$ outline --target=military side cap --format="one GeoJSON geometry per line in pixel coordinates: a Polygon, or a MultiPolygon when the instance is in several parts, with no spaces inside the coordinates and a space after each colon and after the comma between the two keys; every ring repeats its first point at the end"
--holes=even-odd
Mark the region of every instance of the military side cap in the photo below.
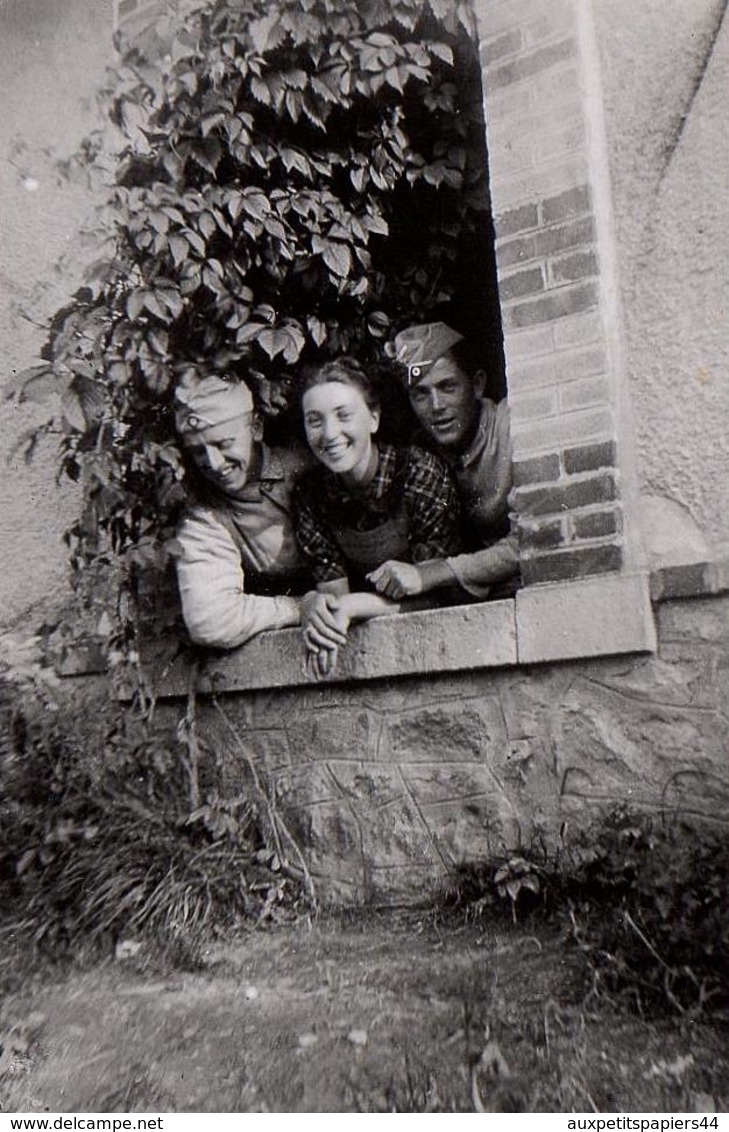
{"type": "Polygon", "coordinates": [[[400,364],[406,377],[408,387],[419,380],[437,360],[445,354],[457,343],[463,340],[463,336],[442,321],[412,326],[401,331],[385,347],[386,355],[400,364]]]}
{"type": "Polygon", "coordinates": [[[175,426],[178,434],[182,436],[196,433],[206,428],[223,424],[251,413],[254,409],[253,397],[247,385],[241,382],[229,383],[216,376],[182,381],[175,392],[175,426]]]}

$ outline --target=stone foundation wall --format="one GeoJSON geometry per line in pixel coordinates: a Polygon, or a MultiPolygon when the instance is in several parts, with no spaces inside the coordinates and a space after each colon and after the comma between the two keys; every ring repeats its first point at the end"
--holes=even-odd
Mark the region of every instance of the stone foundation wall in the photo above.
{"type": "MultiPolygon", "coordinates": [[[[224,692],[214,702],[203,695],[199,704],[199,733],[223,764],[229,795],[248,788],[252,772],[282,821],[283,848],[292,865],[301,852],[323,903],[414,903],[435,894],[458,864],[483,860],[540,840],[555,847],[564,828],[586,828],[608,809],[620,803],[655,812],[678,813],[693,823],[729,824],[729,595],[712,597],[665,601],[656,608],[659,647],[655,654],[374,680],[335,685],[224,692]]],[[[159,709],[179,716],[180,705],[168,701],[159,709]]]]}

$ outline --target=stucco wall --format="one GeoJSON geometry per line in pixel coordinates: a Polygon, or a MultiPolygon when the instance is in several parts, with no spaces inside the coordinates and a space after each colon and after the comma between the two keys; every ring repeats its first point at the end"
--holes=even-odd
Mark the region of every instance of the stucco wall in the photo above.
{"type": "MultiPolygon", "coordinates": [[[[330,685],[220,694],[217,707],[203,696],[199,700],[197,733],[223,767],[231,797],[250,781],[253,766],[260,793],[283,820],[280,831],[283,852],[294,866],[304,857],[322,900],[343,903],[417,902],[435,893],[457,863],[490,859],[523,845],[558,845],[563,826],[585,829],[608,808],[621,803],[725,826],[729,823],[729,595],[663,603],[657,609],[659,640],[658,654],[330,685]]],[[[179,719],[185,701],[158,703],[158,718],[179,719]]]]}
{"type": "MultiPolygon", "coordinates": [[[[53,162],[71,156],[84,136],[99,122],[94,96],[103,81],[105,64],[111,59],[111,0],[3,0],[0,4],[0,339],[0,386],[14,373],[35,363],[44,334],[41,324],[68,299],[79,283],[91,253],[80,244],[79,230],[91,209],[90,195],[82,184],[66,184],[58,178],[53,162]]],[[[1,401],[0,412],[0,619],[5,623],[64,586],[67,554],[60,537],[75,515],[77,495],[70,485],[54,486],[56,441],[44,442],[34,464],[28,469],[19,457],[5,463],[17,438],[48,415],[43,407],[32,405],[19,406],[1,401]]]]}
{"type": "Polygon", "coordinates": [[[729,153],[726,124],[729,119],[729,16],[722,18],[726,0],[639,0],[593,0],[600,55],[627,347],[627,363],[638,450],[638,472],[643,492],[667,498],[696,520],[710,545],[725,545],[729,539],[729,445],[726,438],[729,413],[729,243],[726,232],[729,213],[729,153]]]}

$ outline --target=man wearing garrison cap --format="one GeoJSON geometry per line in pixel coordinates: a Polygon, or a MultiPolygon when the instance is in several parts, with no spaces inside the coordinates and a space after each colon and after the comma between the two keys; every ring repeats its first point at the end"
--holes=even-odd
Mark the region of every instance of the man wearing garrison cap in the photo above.
{"type": "MultiPolygon", "coordinates": [[[[295,539],[291,514],[291,498],[295,476],[307,466],[307,457],[300,449],[271,449],[263,440],[262,423],[247,385],[211,376],[199,379],[192,371],[179,383],[175,396],[175,424],[183,449],[201,475],[200,490],[180,522],[176,536],[176,568],[184,621],[193,642],[215,648],[234,648],[262,630],[299,625],[302,596],[314,584],[305,574],[295,539]]],[[[331,622],[330,642],[343,643],[333,618],[322,608],[322,618],[331,622]]],[[[321,596],[310,595],[322,606],[321,596]]]]}
{"type": "Polygon", "coordinates": [[[412,409],[431,446],[448,463],[456,481],[465,522],[464,536],[470,552],[420,565],[416,572],[409,564],[391,561],[383,564],[370,577],[379,593],[395,599],[452,585],[454,579],[469,596],[482,599],[512,590],[519,570],[517,539],[510,526],[508,499],[512,483],[508,402],[495,403],[484,396],[485,374],[470,364],[463,335],[441,321],[404,328],[385,349],[406,387],[412,409]]]}

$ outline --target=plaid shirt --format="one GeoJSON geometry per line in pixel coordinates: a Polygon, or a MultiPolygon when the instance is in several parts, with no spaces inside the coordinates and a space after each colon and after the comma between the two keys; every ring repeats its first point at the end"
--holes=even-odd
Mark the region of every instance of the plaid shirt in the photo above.
{"type": "Polygon", "coordinates": [[[461,546],[459,504],[452,478],[444,463],[434,455],[414,446],[399,449],[383,443],[379,447],[377,468],[373,478],[361,491],[353,492],[341,478],[321,467],[316,467],[297,486],[294,496],[294,517],[297,539],[302,553],[317,581],[329,581],[348,576],[349,566],[336,538],[336,528],[364,531],[374,529],[403,509],[408,523],[409,560],[415,563],[433,559],[441,559],[458,552],[461,546]]]}

